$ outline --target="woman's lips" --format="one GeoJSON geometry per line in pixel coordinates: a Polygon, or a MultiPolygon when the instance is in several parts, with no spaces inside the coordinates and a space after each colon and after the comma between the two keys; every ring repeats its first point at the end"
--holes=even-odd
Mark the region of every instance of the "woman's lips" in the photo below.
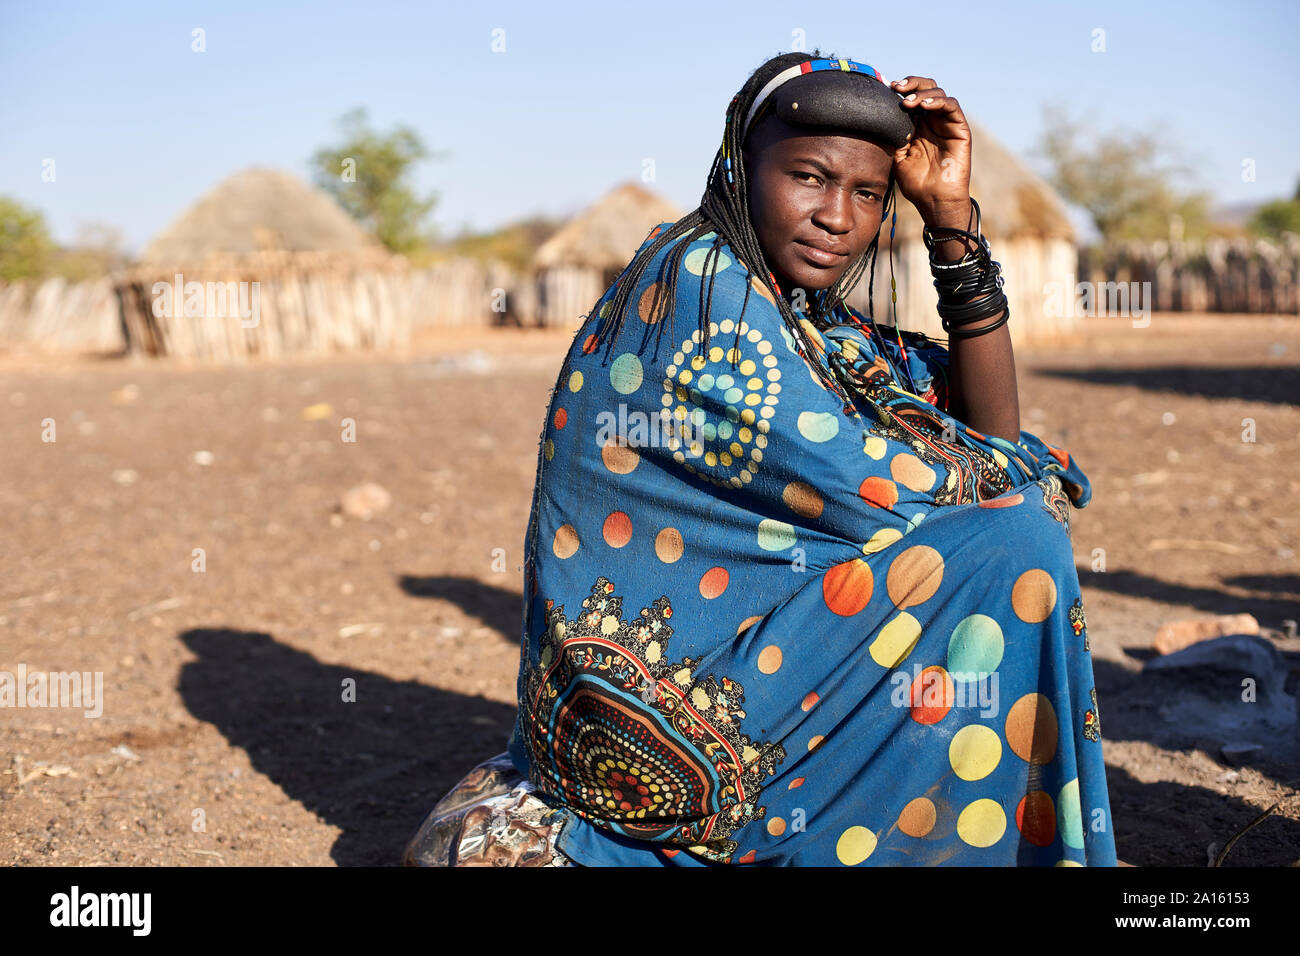
{"type": "Polygon", "coordinates": [[[843,262],[847,254],[832,253],[814,247],[799,241],[794,242],[802,257],[812,265],[822,268],[838,266],[843,262]]]}

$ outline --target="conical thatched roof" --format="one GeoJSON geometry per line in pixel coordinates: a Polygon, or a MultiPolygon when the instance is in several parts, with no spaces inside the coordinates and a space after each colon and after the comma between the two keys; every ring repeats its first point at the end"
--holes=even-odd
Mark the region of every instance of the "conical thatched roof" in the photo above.
{"type": "Polygon", "coordinates": [[[602,270],[620,270],[625,267],[652,228],[663,221],[676,221],[684,214],[674,205],[637,183],[629,182],[615,188],[564,226],[539,247],[533,262],[539,269],[571,264],[602,270]]]}
{"type": "Polygon", "coordinates": [[[248,168],[225,179],[198,200],[149,244],[141,258],[143,264],[162,266],[209,261],[219,258],[288,254],[303,254],[312,258],[342,256],[363,258],[387,257],[387,253],[369,233],[337,205],[328,195],[286,172],[265,168],[248,168]]]}
{"type": "MultiPolygon", "coordinates": [[[[986,131],[972,121],[972,171],[971,194],[979,204],[982,215],[981,231],[989,238],[1062,238],[1074,241],[1075,234],[1062,201],[1055,191],[1004,148],[986,131]]],[[[923,223],[913,205],[896,192],[898,215],[897,238],[920,241],[923,223]]],[[[887,221],[882,228],[882,244],[887,243],[889,226],[887,221]]]]}

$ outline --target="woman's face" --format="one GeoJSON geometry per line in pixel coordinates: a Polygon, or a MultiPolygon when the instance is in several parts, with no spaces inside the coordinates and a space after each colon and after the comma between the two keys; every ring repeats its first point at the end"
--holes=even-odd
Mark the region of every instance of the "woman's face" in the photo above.
{"type": "Polygon", "coordinates": [[[854,132],[819,131],[815,136],[769,113],[752,132],[745,146],[751,222],[778,283],[785,294],[798,287],[810,292],[829,288],[868,248],[882,225],[883,201],[894,156],[883,147],[854,132]]]}

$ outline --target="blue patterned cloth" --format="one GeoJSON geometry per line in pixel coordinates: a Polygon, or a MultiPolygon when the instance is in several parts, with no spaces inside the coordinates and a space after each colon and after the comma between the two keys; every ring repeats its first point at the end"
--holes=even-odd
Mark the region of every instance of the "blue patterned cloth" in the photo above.
{"type": "Polygon", "coordinates": [[[708,343],[700,332],[700,290],[712,233],[686,250],[674,308],[660,311],[652,287],[674,242],[658,253],[632,297],[626,324],[613,344],[592,335],[615,295],[607,290],[573,341],[547,411],[527,541],[518,716],[508,753],[546,801],[567,811],[558,846],[584,865],[1116,865],[1087,630],[1069,534],[1070,508],[1088,503],[1090,482],[1068,454],[1023,431],[1018,443],[981,435],[944,412],[947,351],[936,342],[906,332],[907,373],[892,334],[882,340],[860,314],[841,307],[830,327],[806,329],[853,400],[848,408],[813,372],[767,291],[723,243],[714,274],[708,343]]]}

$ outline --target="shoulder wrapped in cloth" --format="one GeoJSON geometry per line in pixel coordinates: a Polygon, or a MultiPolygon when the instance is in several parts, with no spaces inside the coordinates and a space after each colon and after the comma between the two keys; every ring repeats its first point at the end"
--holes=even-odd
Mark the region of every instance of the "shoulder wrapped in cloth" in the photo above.
{"type": "Polygon", "coordinates": [[[1088,503],[1089,481],[1068,454],[1023,431],[1017,443],[979,435],[943,411],[946,351],[918,335],[906,335],[913,383],[941,405],[900,388],[878,350],[897,348],[872,340],[851,312],[810,335],[853,397],[850,408],[824,387],[800,353],[767,291],[712,233],[686,249],[675,303],[665,302],[662,267],[673,243],[649,266],[618,338],[598,342],[593,334],[615,295],[612,287],[592,311],[566,359],[547,412],[527,541],[519,718],[510,742],[511,757],[546,800],[569,814],[559,846],[581,864],[695,865],[715,863],[1040,865],[1114,862],[1113,837],[1083,827],[1084,815],[1107,805],[1079,590],[1068,533],[1069,506],[1088,503]],[[707,338],[699,329],[703,297],[712,296],[707,338]]]}

